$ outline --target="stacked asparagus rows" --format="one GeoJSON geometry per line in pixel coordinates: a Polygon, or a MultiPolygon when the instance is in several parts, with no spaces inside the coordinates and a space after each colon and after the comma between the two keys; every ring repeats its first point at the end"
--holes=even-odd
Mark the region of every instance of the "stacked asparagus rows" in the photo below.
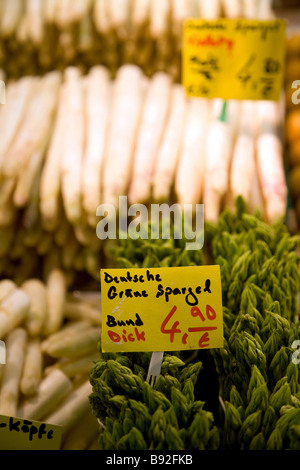
{"type": "Polygon", "coordinates": [[[283,113],[281,102],[243,102],[186,98],[182,85],[174,83],[168,73],[157,71],[150,80],[136,65],[123,65],[114,80],[105,66],[95,66],[84,76],[77,67],[68,67],[64,72],[52,71],[43,77],[27,76],[7,84],[7,104],[0,108],[0,123],[2,136],[0,144],[0,271],[2,276],[14,278],[18,284],[28,277],[35,277],[43,258],[47,271],[47,265],[59,265],[72,278],[74,273],[86,271],[97,280],[102,242],[96,235],[97,209],[100,204],[111,204],[118,210],[120,196],[128,195],[128,204],[158,202],[177,202],[182,205],[204,202],[206,209],[206,220],[216,222],[221,211],[232,206],[237,196],[242,195],[252,212],[258,207],[270,223],[286,213],[286,188],[280,134],[283,113]]]}
{"type": "Polygon", "coordinates": [[[28,74],[44,73],[50,70],[63,68],[68,65],[75,64],[86,70],[93,65],[100,63],[107,66],[113,74],[124,63],[134,63],[142,67],[148,76],[158,70],[166,70],[178,79],[180,74],[181,29],[183,20],[188,17],[217,18],[221,16],[233,17],[268,18],[272,15],[271,1],[260,2],[255,0],[97,0],[0,0],[0,66],[6,70],[9,76],[17,77],[28,74]],[[15,60],[9,60],[13,54],[15,60]]]}
{"type": "Polygon", "coordinates": [[[90,399],[94,414],[106,424],[106,428],[100,430],[99,441],[101,447],[111,446],[115,449],[133,449],[140,446],[156,445],[152,429],[159,429],[164,449],[190,449],[193,424],[189,412],[192,408],[203,411],[198,418],[194,444],[196,449],[255,450],[299,449],[300,403],[299,353],[296,349],[300,333],[300,324],[298,320],[298,297],[300,282],[298,249],[299,237],[291,236],[281,221],[270,225],[265,223],[259,214],[248,214],[243,200],[239,197],[236,203],[236,212],[226,211],[221,214],[217,225],[211,224],[206,225],[205,249],[202,254],[186,252],[179,240],[142,240],[134,252],[130,241],[123,241],[112,249],[117,267],[166,266],[178,266],[183,258],[185,266],[197,264],[219,264],[221,269],[224,325],[224,348],[208,351],[208,355],[190,358],[186,362],[181,352],[175,357],[166,356],[166,363],[159,383],[155,384],[153,398],[144,383],[150,355],[140,354],[138,360],[134,355],[126,354],[113,355],[101,353],[91,372],[90,378],[93,389],[90,399]],[[206,396],[214,395],[219,396],[220,406],[210,407],[206,400],[199,407],[199,393],[203,395],[207,386],[211,387],[206,396]],[[162,416],[158,424],[154,419],[145,426],[144,417],[147,422],[149,406],[157,407],[162,416]],[[116,418],[117,410],[132,423],[130,429],[118,421],[113,424],[111,420],[116,418]],[[197,373],[189,387],[184,387],[180,377],[193,375],[192,370],[197,373]],[[186,429],[181,430],[182,415],[186,416],[186,429]],[[174,427],[172,435],[178,440],[169,440],[170,424],[174,427]],[[136,410],[139,405],[143,418],[137,419],[136,410]],[[200,376],[206,371],[206,381],[200,376]],[[215,372],[218,379],[215,385],[215,372]],[[195,379],[199,373],[199,382],[195,379]],[[170,423],[169,414],[173,416],[170,423]]]}
{"type": "Polygon", "coordinates": [[[6,363],[0,366],[0,415],[39,421],[55,425],[62,426],[62,448],[68,450],[97,449],[98,424],[91,412],[88,398],[91,391],[89,380],[89,371],[97,354],[97,345],[101,332],[101,311],[93,296],[68,294],[65,277],[61,270],[53,269],[49,274],[46,284],[37,279],[28,279],[19,287],[9,279],[0,281],[0,337],[6,347],[6,363]]]}

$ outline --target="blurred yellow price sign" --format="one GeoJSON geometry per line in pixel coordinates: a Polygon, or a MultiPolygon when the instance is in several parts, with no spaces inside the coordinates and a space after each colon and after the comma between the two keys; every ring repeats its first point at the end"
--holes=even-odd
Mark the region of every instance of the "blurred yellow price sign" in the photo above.
{"type": "Polygon", "coordinates": [[[62,435],[62,427],[26,419],[22,419],[15,417],[0,415],[0,450],[60,450],[62,435]]]}
{"type": "Polygon", "coordinates": [[[286,21],[281,19],[262,21],[242,19],[222,19],[211,21],[197,19],[185,20],[183,31],[182,75],[183,85],[186,90],[187,96],[194,97],[232,99],[267,100],[278,100],[283,86],[284,76],[286,32],[286,21]]]}
{"type": "Polygon", "coordinates": [[[223,322],[220,266],[194,266],[187,267],[120,269],[101,270],[102,326],[102,352],[109,352],[174,351],[185,350],[223,348],[223,322]]]}

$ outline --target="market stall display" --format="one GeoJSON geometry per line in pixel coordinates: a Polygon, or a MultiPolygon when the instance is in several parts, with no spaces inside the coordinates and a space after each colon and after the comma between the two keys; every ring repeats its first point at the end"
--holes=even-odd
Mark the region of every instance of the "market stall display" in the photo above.
{"type": "Polygon", "coordinates": [[[6,85],[6,105],[0,105],[0,342],[6,346],[6,364],[0,364],[0,413],[62,426],[62,450],[176,450],[299,449],[300,406],[299,363],[294,341],[298,339],[299,238],[290,234],[285,224],[288,196],[285,168],[283,130],[288,145],[289,181],[296,208],[299,213],[299,105],[291,104],[291,84],[299,78],[299,37],[294,36],[288,43],[285,92],[278,102],[187,98],[181,80],[182,26],[185,18],[229,18],[270,19],[275,16],[271,0],[0,0],[0,78],[6,85]],[[100,268],[203,266],[216,263],[221,267],[224,327],[224,349],[165,353],[160,377],[153,388],[146,381],[150,353],[102,354],[101,349],[102,319],[99,276],[100,268]],[[119,210],[119,196],[127,196],[128,205],[160,203],[205,204],[205,247],[195,251],[185,249],[185,239],[103,240],[96,235],[97,224],[105,206],[119,210]]]}
{"type": "Polygon", "coordinates": [[[0,415],[6,415],[39,422],[45,422],[62,427],[62,439],[61,448],[67,450],[85,450],[97,443],[98,425],[91,412],[88,398],[91,391],[89,372],[97,355],[97,346],[101,332],[101,310],[95,296],[68,294],[63,273],[53,269],[49,275],[46,284],[37,279],[28,279],[19,287],[9,279],[0,281],[0,337],[6,347],[6,363],[0,366],[0,415]],[[82,429],[83,425],[85,430],[84,434],[78,432],[78,428],[82,429]]]}
{"type": "Polygon", "coordinates": [[[0,123],[5,136],[0,143],[0,171],[2,182],[0,207],[1,275],[12,277],[18,282],[27,277],[45,276],[42,267],[55,263],[69,274],[69,284],[76,279],[76,273],[86,271],[93,279],[98,280],[99,258],[104,242],[96,237],[97,209],[101,204],[112,204],[118,212],[120,195],[128,197],[128,205],[168,202],[177,202],[181,205],[204,203],[206,208],[206,220],[216,222],[222,210],[233,205],[236,197],[242,195],[250,210],[260,209],[265,219],[270,223],[285,215],[287,194],[283,162],[283,148],[280,134],[283,123],[282,102],[241,102],[230,100],[224,104],[221,99],[211,100],[185,97],[183,87],[173,82],[169,74],[157,71],[150,79],[135,65],[124,65],[118,71],[114,80],[106,67],[95,66],[84,76],[77,67],[68,67],[64,72],[52,71],[43,77],[29,76],[7,83],[7,98],[10,104],[1,108],[0,123]]]}

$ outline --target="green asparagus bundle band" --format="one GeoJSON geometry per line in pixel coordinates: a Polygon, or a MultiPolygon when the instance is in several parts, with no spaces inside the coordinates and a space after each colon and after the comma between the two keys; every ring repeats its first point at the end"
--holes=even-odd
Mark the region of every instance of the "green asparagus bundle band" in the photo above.
{"type": "MultiPolygon", "coordinates": [[[[281,220],[271,225],[266,224],[258,213],[250,215],[243,200],[238,197],[235,212],[225,211],[219,218],[217,225],[207,224],[205,228],[205,245],[203,251],[186,251],[184,241],[175,239],[141,240],[136,241],[124,240],[110,246],[109,252],[115,267],[191,266],[197,264],[219,264],[221,269],[224,329],[224,348],[197,352],[188,362],[181,352],[176,353],[176,363],[182,361],[181,365],[170,372],[165,368],[151,393],[160,392],[150,403],[146,391],[151,390],[145,380],[150,358],[148,354],[103,355],[99,349],[100,357],[91,370],[90,378],[93,389],[90,399],[91,407],[104,426],[100,428],[99,448],[155,448],[150,431],[155,424],[154,416],[175,406],[176,421],[181,423],[171,436],[177,437],[175,448],[248,450],[299,449],[300,405],[299,365],[293,359],[293,342],[300,337],[300,324],[298,320],[298,295],[300,283],[298,248],[299,237],[291,236],[281,220]],[[132,394],[141,407],[151,408],[151,418],[146,429],[134,420],[130,402],[132,394]],[[210,386],[214,388],[214,392],[219,398],[218,405],[201,400],[201,413],[198,413],[198,392],[210,386]],[[188,377],[193,367],[199,370],[199,375],[206,373],[208,378],[205,383],[201,380],[183,384],[182,376],[188,377]],[[188,407],[182,412],[187,395],[194,404],[194,418],[192,422],[188,407]],[[201,439],[183,439],[191,433],[191,428],[200,433],[201,439]],[[125,415],[131,418],[123,429],[125,415]],[[204,428],[207,440],[202,440],[204,428]],[[217,384],[213,381],[217,375],[217,384]]],[[[170,450],[169,433],[161,432],[163,447],[170,450]]],[[[172,362],[173,357],[166,354],[164,358],[172,362]]],[[[160,423],[167,423],[162,414],[160,423]]]]}

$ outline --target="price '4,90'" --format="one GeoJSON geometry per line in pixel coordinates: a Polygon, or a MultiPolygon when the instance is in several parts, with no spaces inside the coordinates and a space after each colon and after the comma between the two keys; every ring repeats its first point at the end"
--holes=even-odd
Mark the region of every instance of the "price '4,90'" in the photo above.
{"type": "MultiPolygon", "coordinates": [[[[200,337],[198,343],[199,348],[204,348],[209,346],[209,331],[215,330],[218,328],[215,326],[208,326],[200,326],[192,327],[188,328],[188,332],[184,332],[181,339],[182,344],[186,345],[188,340],[189,333],[200,333],[200,337]]],[[[174,306],[164,320],[161,325],[161,332],[164,334],[170,335],[170,342],[173,343],[174,342],[175,334],[181,334],[182,330],[178,327],[180,326],[180,321],[174,321],[171,327],[167,327],[178,307],[174,306]]],[[[207,318],[207,320],[211,321],[216,319],[216,312],[211,306],[207,304],[205,310],[205,316],[202,312],[199,307],[192,307],[190,313],[193,318],[200,318],[201,322],[205,322],[207,318]]]]}

